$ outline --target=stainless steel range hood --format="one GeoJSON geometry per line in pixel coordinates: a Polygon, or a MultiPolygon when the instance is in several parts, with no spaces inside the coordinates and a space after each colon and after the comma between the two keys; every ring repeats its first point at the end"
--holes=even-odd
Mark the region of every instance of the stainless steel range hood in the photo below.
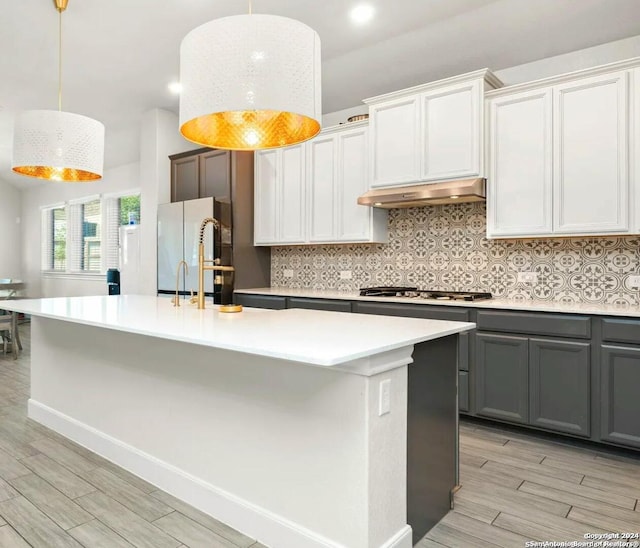
{"type": "Polygon", "coordinates": [[[387,209],[417,207],[429,205],[469,202],[486,201],[486,180],[482,178],[460,180],[410,186],[371,190],[358,198],[358,204],[387,209]]]}

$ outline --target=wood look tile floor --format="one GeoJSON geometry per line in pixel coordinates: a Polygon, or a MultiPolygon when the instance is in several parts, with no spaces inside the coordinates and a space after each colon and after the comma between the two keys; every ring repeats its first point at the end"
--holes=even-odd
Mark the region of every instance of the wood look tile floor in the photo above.
{"type": "MultiPolygon", "coordinates": [[[[265,548],[261,544],[169,495],[126,471],[27,418],[26,413],[30,378],[29,325],[20,326],[24,348],[18,360],[0,353],[0,548],[55,548],[62,547],[109,548],[265,548]]],[[[586,532],[640,532],[640,458],[575,446],[464,421],[461,425],[461,488],[455,498],[455,508],[416,545],[420,548],[509,548],[524,547],[528,540],[582,540],[586,532]]]]}
{"type": "Polygon", "coordinates": [[[468,421],[462,421],[460,428],[461,489],[455,494],[455,508],[418,543],[418,548],[468,548],[523,547],[527,541],[584,541],[585,533],[640,533],[640,457],[590,446],[586,447],[563,442],[560,438],[549,439],[468,421]]]}

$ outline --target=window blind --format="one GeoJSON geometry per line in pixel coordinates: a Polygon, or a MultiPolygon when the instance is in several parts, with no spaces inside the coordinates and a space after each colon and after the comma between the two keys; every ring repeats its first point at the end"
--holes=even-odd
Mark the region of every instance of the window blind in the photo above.
{"type": "Polygon", "coordinates": [[[41,209],[41,269],[47,271],[65,271],[67,264],[67,210],[65,205],[59,205],[41,209]]]}
{"type": "Polygon", "coordinates": [[[64,204],[48,206],[41,210],[41,270],[48,271],[74,273],[99,273],[111,268],[119,268],[120,226],[128,224],[138,224],[140,220],[140,194],[133,190],[131,194],[106,196],[90,196],[64,204]]]}

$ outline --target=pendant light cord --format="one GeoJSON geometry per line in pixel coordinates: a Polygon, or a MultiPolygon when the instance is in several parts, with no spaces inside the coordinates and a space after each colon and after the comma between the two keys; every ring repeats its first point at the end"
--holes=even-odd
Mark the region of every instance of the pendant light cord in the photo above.
{"type": "Polygon", "coordinates": [[[59,12],[59,69],[58,74],[59,78],[58,93],[58,105],[59,111],[62,111],[62,10],[58,10],[59,12]]]}
{"type": "Polygon", "coordinates": [[[252,15],[252,0],[249,0],[249,15],[252,15]]]}

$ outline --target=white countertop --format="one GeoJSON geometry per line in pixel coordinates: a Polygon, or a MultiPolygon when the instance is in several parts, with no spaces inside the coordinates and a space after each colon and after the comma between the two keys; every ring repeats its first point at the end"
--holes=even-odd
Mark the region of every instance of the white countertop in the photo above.
{"type": "Polygon", "coordinates": [[[613,316],[640,317],[640,306],[588,303],[568,303],[534,300],[525,301],[511,299],[497,298],[475,301],[453,301],[430,299],[398,297],[362,297],[356,292],[283,288],[257,288],[236,290],[236,293],[278,296],[302,297],[324,299],[332,299],[376,302],[452,306],[472,308],[498,309],[539,312],[549,312],[613,316]]]}
{"type": "Polygon", "coordinates": [[[210,305],[204,311],[186,303],[174,308],[169,299],[148,296],[130,295],[35,299],[2,302],[2,308],[37,316],[223,349],[323,366],[332,366],[369,356],[473,329],[475,324],[469,323],[367,315],[354,315],[346,313],[296,309],[274,310],[246,308],[240,313],[219,313],[216,306],[210,305]]]}

